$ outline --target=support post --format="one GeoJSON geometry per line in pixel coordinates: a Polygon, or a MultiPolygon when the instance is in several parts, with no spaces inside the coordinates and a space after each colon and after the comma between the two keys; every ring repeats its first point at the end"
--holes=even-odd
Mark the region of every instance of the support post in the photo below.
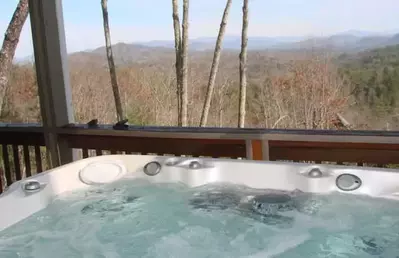
{"type": "Polygon", "coordinates": [[[247,140],[245,141],[246,145],[246,158],[249,160],[253,160],[253,151],[252,140],[247,140]]]}
{"type": "Polygon", "coordinates": [[[269,148],[268,141],[266,140],[246,140],[246,151],[247,159],[251,160],[255,160],[259,161],[264,160],[269,161],[269,148]]]}
{"type": "Polygon", "coordinates": [[[35,60],[38,89],[42,119],[47,150],[49,155],[50,167],[54,167],[68,163],[73,161],[75,156],[72,149],[69,149],[66,142],[59,138],[57,134],[57,128],[74,122],[72,100],[70,87],[64,26],[61,0],[29,0],[29,6],[31,26],[35,60]]]}
{"type": "Polygon", "coordinates": [[[270,151],[269,142],[267,139],[264,139],[262,142],[262,159],[266,161],[270,161],[270,157],[269,152],[270,151]]]}

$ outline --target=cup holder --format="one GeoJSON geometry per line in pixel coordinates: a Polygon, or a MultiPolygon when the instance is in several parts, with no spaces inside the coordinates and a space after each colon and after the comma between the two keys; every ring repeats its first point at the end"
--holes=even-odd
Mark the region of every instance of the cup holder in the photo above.
{"type": "Polygon", "coordinates": [[[336,185],[340,190],[345,191],[352,191],[356,190],[361,187],[362,183],[362,181],[358,176],[351,174],[342,174],[338,176],[336,180],[336,185]]]}
{"type": "Polygon", "coordinates": [[[143,169],[144,173],[149,176],[154,176],[160,173],[162,167],[160,163],[155,161],[154,161],[146,164],[143,169]]]}

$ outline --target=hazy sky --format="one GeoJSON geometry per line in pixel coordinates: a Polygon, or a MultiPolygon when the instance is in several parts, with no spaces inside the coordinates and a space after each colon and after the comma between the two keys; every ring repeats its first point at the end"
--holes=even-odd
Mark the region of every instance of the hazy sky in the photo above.
{"type": "MultiPolygon", "coordinates": [[[[314,36],[327,35],[348,30],[363,30],[381,32],[399,31],[399,0],[250,0],[250,13],[249,36],[314,36]]],[[[125,42],[173,39],[171,8],[171,0],[109,0],[108,4],[110,19],[112,43],[125,42]]],[[[68,52],[95,48],[104,44],[101,9],[100,0],[63,0],[64,15],[68,52]]],[[[190,0],[190,38],[216,36],[226,0],[190,0]]],[[[239,35],[241,24],[241,10],[242,0],[233,0],[233,3],[227,30],[228,35],[239,35]]],[[[0,0],[0,33],[3,34],[15,8],[18,0],[0,0]]],[[[19,58],[32,54],[32,46],[30,32],[30,25],[29,20],[25,25],[19,46],[15,55],[19,58]]]]}

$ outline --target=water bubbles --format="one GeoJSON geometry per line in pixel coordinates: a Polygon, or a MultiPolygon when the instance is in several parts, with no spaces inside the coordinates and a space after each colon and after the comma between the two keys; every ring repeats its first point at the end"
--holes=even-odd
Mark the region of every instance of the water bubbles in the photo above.
{"type": "Polygon", "coordinates": [[[201,192],[196,194],[188,203],[195,209],[214,210],[214,209],[225,210],[231,208],[236,207],[240,202],[241,197],[235,193],[224,191],[212,191],[208,192],[201,192]]]}
{"type": "Polygon", "coordinates": [[[300,212],[311,216],[317,214],[318,212],[322,207],[322,206],[326,204],[322,197],[320,196],[314,196],[307,194],[301,194],[303,195],[299,195],[294,198],[295,204],[295,208],[300,212]]]}
{"type": "Polygon", "coordinates": [[[0,233],[0,256],[6,258],[16,257],[18,253],[23,256],[48,258],[54,256],[55,250],[58,257],[82,257],[89,254],[117,257],[169,257],[174,256],[195,258],[200,257],[349,257],[357,258],[374,257],[397,257],[399,252],[399,221],[397,216],[399,209],[398,203],[344,194],[328,195],[314,195],[298,191],[258,190],[235,185],[209,185],[193,189],[179,184],[158,184],[134,180],[113,183],[107,186],[95,187],[75,195],[66,195],[24,221],[0,233]]]}
{"type": "Polygon", "coordinates": [[[380,255],[384,252],[384,248],[378,244],[375,237],[366,236],[362,236],[358,238],[361,240],[362,244],[360,248],[360,249],[369,254],[374,255],[380,255]]]}
{"type": "Polygon", "coordinates": [[[252,206],[253,210],[261,214],[266,215],[275,215],[278,213],[293,210],[294,208],[294,203],[292,199],[289,195],[283,194],[263,194],[265,195],[261,195],[255,196],[255,197],[252,201],[252,206]]]}
{"type": "Polygon", "coordinates": [[[90,214],[92,215],[96,213],[102,213],[119,212],[123,210],[125,205],[127,205],[134,202],[135,200],[139,198],[140,197],[134,196],[123,196],[122,198],[110,199],[104,199],[98,200],[86,205],[81,209],[81,213],[84,214],[90,214]]]}

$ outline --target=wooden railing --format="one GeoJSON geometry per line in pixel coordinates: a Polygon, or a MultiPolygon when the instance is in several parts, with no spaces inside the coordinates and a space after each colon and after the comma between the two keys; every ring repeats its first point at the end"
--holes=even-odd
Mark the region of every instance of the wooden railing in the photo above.
{"type": "MultiPolygon", "coordinates": [[[[115,129],[110,125],[103,125],[91,127],[87,125],[71,125],[57,129],[57,137],[67,143],[69,148],[79,149],[83,158],[107,154],[148,154],[205,157],[243,158],[258,160],[309,162],[316,163],[323,163],[385,166],[389,164],[399,164],[399,132],[371,131],[341,131],[277,130],[218,128],[187,128],[165,127],[140,127],[132,126],[115,129]]],[[[16,181],[47,169],[45,150],[44,130],[40,125],[30,124],[0,125],[0,141],[2,153],[2,173],[0,187],[9,185],[16,181]]]]}
{"type": "Polygon", "coordinates": [[[45,144],[43,130],[39,125],[22,125],[12,125],[6,126],[2,125],[0,128],[0,146],[2,165],[0,168],[0,192],[2,191],[4,186],[12,183],[26,177],[42,172],[44,168],[43,166],[45,154],[45,144]]]}

